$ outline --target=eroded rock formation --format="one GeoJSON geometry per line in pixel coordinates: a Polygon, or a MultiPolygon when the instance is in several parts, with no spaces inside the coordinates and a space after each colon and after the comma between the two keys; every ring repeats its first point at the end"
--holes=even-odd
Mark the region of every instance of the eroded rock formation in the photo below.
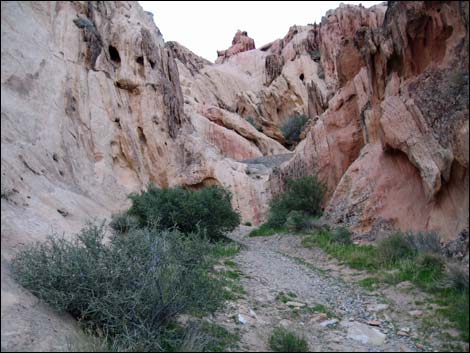
{"type": "Polygon", "coordinates": [[[217,51],[217,57],[216,63],[222,63],[232,56],[237,54],[243,52],[255,49],[255,44],[253,39],[249,37],[247,32],[238,30],[234,37],[232,41],[232,46],[226,50],[221,51],[217,51]]]}
{"type": "Polygon", "coordinates": [[[241,213],[243,221],[264,222],[270,198],[282,190],[287,178],[315,174],[326,185],[325,218],[336,225],[347,225],[358,235],[372,240],[391,230],[435,230],[454,247],[468,231],[469,188],[468,31],[469,2],[391,2],[369,8],[345,5],[327,13],[320,24],[291,27],[285,37],[255,49],[254,42],[245,32],[237,32],[230,48],[222,52],[214,65],[175,42],[165,43],[151,16],[133,2],[2,2],[2,155],[2,350],[21,349],[62,350],[74,331],[73,324],[36,305],[34,300],[9,277],[8,264],[16,249],[31,241],[44,239],[52,231],[71,233],[78,231],[88,218],[103,218],[130,205],[125,196],[151,182],[160,187],[181,186],[193,188],[216,184],[232,190],[234,207],[241,213]],[[310,119],[300,144],[289,154],[279,127],[293,115],[307,115],[310,119]],[[38,327],[40,320],[30,320],[32,316],[52,318],[38,327]],[[21,340],[22,336],[34,337],[32,342],[21,340]]]}

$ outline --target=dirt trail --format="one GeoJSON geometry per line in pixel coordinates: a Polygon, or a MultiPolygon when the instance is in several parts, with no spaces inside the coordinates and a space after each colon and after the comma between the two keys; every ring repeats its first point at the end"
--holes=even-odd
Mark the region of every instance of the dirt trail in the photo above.
{"type": "Polygon", "coordinates": [[[249,238],[248,234],[252,227],[242,226],[230,235],[232,239],[245,246],[234,259],[243,275],[240,283],[246,291],[245,297],[235,302],[231,302],[224,311],[216,316],[215,321],[232,331],[238,331],[240,338],[239,351],[268,351],[268,340],[274,327],[282,326],[295,331],[308,339],[310,351],[418,351],[436,349],[431,337],[421,337],[414,316],[408,312],[415,310],[417,314],[422,315],[426,308],[416,306],[421,294],[413,291],[405,285],[401,288],[385,288],[371,292],[364,289],[357,285],[357,280],[366,277],[363,273],[357,272],[340,265],[319,251],[304,249],[301,244],[302,236],[278,236],[249,238]],[[426,340],[426,348],[419,343],[426,340]]]}

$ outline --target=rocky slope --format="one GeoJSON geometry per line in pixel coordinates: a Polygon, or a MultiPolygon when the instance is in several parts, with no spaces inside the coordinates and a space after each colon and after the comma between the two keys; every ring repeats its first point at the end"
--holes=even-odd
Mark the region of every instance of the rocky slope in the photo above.
{"type": "Polygon", "coordinates": [[[271,196],[282,191],[286,178],[315,174],[327,185],[326,216],[331,222],[350,226],[357,234],[374,239],[390,229],[437,230],[447,242],[461,237],[468,247],[469,152],[468,129],[468,2],[393,2],[369,8],[345,5],[327,13],[320,24],[291,27],[285,37],[255,49],[254,41],[244,32],[237,32],[230,48],[221,52],[215,65],[174,42],[165,43],[151,16],[135,2],[2,2],[1,148],[2,186],[2,349],[63,350],[72,325],[49,313],[50,323],[29,320],[45,312],[9,278],[8,264],[16,249],[29,242],[43,239],[52,231],[72,234],[92,217],[104,218],[128,205],[126,195],[152,182],[161,187],[180,185],[192,188],[215,184],[229,188],[234,195],[233,202],[245,221],[263,222],[271,196]],[[304,114],[311,118],[302,142],[289,155],[279,128],[290,116],[304,114]],[[31,343],[22,337],[33,337],[31,343]]]}

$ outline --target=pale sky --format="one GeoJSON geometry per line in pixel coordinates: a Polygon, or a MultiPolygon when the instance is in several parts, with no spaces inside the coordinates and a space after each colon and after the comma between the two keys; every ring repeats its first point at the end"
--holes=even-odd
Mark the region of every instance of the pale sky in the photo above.
{"type": "Polygon", "coordinates": [[[228,49],[237,30],[247,31],[249,36],[255,40],[256,49],[274,40],[285,36],[292,25],[305,25],[309,23],[320,22],[327,10],[337,8],[341,2],[351,4],[362,4],[367,8],[383,1],[277,1],[270,2],[260,1],[230,1],[224,2],[202,1],[138,1],[144,10],[152,12],[157,26],[163,35],[165,41],[176,41],[197,54],[213,62],[217,57],[216,51],[228,49]]]}

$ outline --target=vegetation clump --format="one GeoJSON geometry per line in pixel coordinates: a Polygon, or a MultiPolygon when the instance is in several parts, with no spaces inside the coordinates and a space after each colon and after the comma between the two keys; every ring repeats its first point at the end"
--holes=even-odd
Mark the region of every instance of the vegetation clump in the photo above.
{"type": "MultiPolygon", "coordinates": [[[[283,226],[287,220],[289,214],[293,211],[297,211],[303,213],[305,216],[310,217],[320,216],[322,212],[321,203],[324,193],[324,186],[313,176],[308,176],[293,180],[287,180],[286,191],[276,197],[271,201],[269,217],[267,223],[269,227],[274,228],[283,226]]],[[[299,213],[291,215],[295,218],[295,222],[299,223],[299,213]]]]}
{"type": "Polygon", "coordinates": [[[240,215],[232,209],[230,192],[216,186],[207,187],[200,190],[186,190],[180,187],[174,188],[160,189],[150,184],[145,192],[139,193],[134,193],[129,196],[132,201],[132,205],[127,214],[134,217],[137,221],[140,227],[151,226],[161,230],[174,228],[184,233],[188,233],[202,231],[211,240],[219,240],[223,238],[225,232],[232,231],[240,222],[240,215]]]}
{"type": "Polygon", "coordinates": [[[208,275],[213,264],[211,253],[214,246],[197,234],[183,234],[177,230],[164,231],[148,228],[129,230],[126,235],[112,237],[108,245],[104,243],[105,232],[103,226],[89,225],[73,240],[67,240],[61,237],[49,237],[46,242],[36,244],[18,254],[11,264],[16,281],[55,309],[68,312],[92,331],[108,337],[117,350],[148,351],[161,351],[167,337],[165,328],[174,321],[176,315],[185,312],[198,313],[213,312],[222,302],[221,283],[208,275]]]}
{"type": "Polygon", "coordinates": [[[376,276],[365,279],[358,284],[370,290],[375,288],[381,282],[395,284],[405,281],[410,281],[423,290],[432,293],[438,302],[442,302],[446,309],[439,310],[461,330],[463,339],[468,341],[469,325],[469,282],[468,269],[445,258],[442,249],[438,235],[434,233],[396,233],[379,241],[377,245],[356,245],[349,241],[345,231],[341,230],[333,233],[326,230],[321,230],[303,239],[302,244],[306,247],[316,246],[321,248],[327,253],[337,258],[345,264],[353,268],[365,270],[375,273],[376,276]]]}
{"type": "Polygon", "coordinates": [[[195,192],[179,188],[162,190],[150,185],[147,190],[139,194],[131,194],[132,206],[128,211],[113,215],[110,225],[115,231],[115,235],[107,238],[104,225],[89,224],[72,241],[58,236],[51,236],[44,242],[35,244],[19,252],[12,262],[12,272],[18,282],[56,310],[68,312],[83,324],[86,331],[102,338],[107,350],[118,351],[143,351],[216,350],[233,341],[233,337],[225,331],[214,326],[200,325],[183,327],[176,320],[178,315],[184,313],[197,317],[213,313],[227,297],[226,289],[228,279],[233,287],[239,276],[233,270],[229,279],[217,275],[213,266],[219,259],[232,256],[239,250],[239,246],[223,238],[224,232],[234,229],[239,223],[239,216],[231,207],[230,194],[222,189],[212,186],[195,192]]]}
{"type": "Polygon", "coordinates": [[[295,116],[287,119],[282,126],[281,129],[282,134],[288,145],[293,145],[297,144],[300,140],[300,136],[306,126],[308,121],[307,117],[303,115],[298,115],[300,116],[295,116]]]}
{"type": "Polygon", "coordinates": [[[347,245],[353,243],[351,238],[351,234],[349,230],[347,228],[343,227],[338,227],[340,228],[335,229],[331,236],[331,240],[336,243],[347,245]]]}
{"type": "Polygon", "coordinates": [[[275,352],[308,352],[309,350],[308,344],[305,338],[299,336],[293,332],[287,330],[283,328],[275,328],[269,340],[269,345],[271,349],[275,352]]]}

